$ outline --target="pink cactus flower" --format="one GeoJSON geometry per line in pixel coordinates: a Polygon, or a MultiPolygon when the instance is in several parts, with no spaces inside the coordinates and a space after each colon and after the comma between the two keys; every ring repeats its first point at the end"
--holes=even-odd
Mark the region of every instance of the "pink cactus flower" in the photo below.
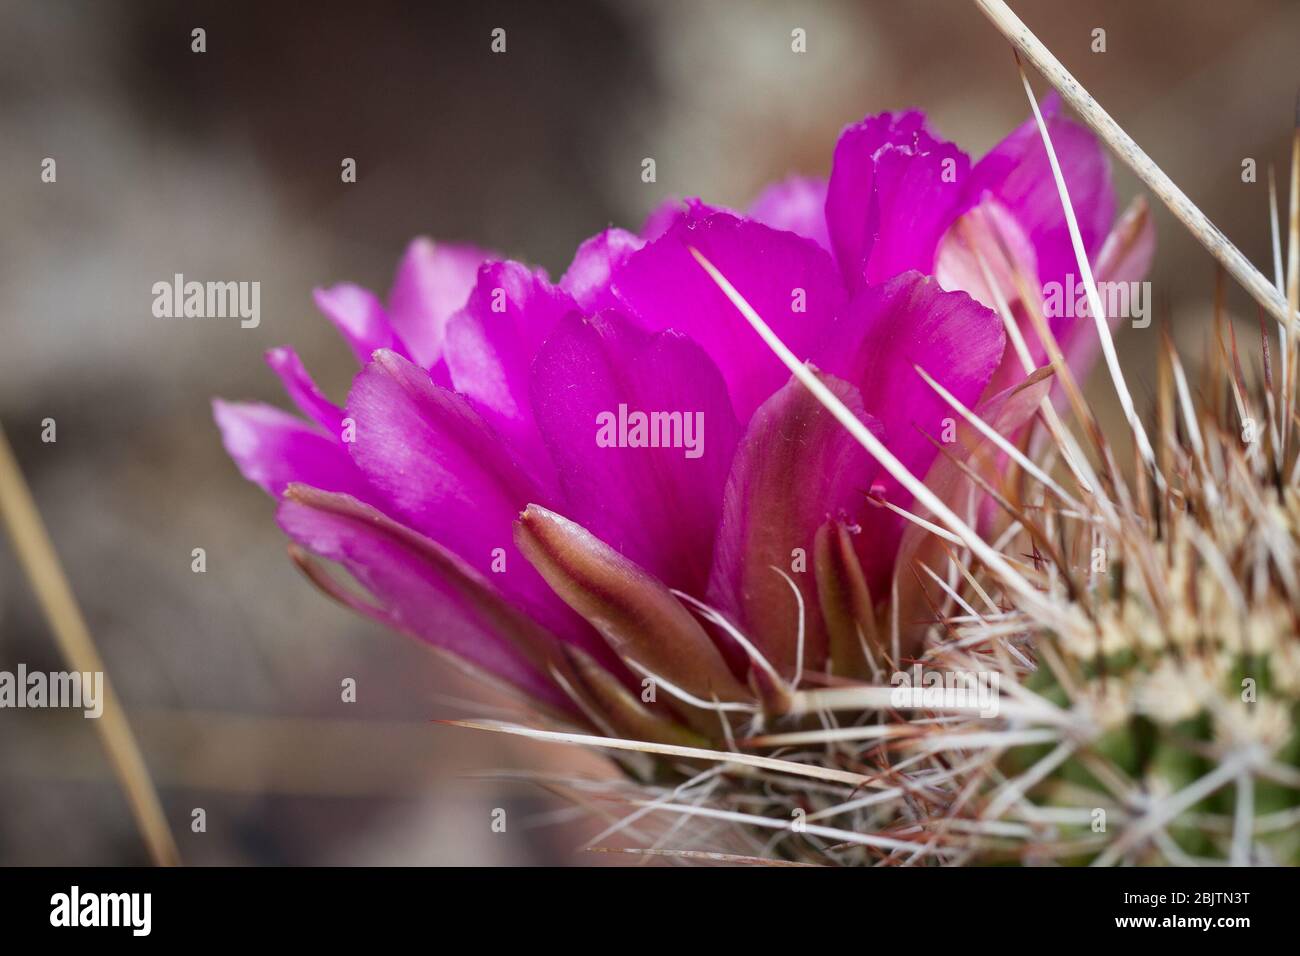
{"type": "MultiPolygon", "coordinates": [[[[693,201],[661,208],[639,235],[611,227],[583,243],[558,283],[543,271],[470,248],[416,240],[403,258],[387,302],[352,284],[319,290],[315,302],[355,351],[360,367],[342,408],[325,398],[290,347],[267,354],[302,418],[262,404],[213,403],[226,448],[245,476],[277,499],[277,517],[301,565],[319,585],[357,610],[441,649],[463,665],[523,692],[539,707],[609,733],[677,741],[718,734],[716,702],[778,712],[792,685],[817,675],[861,674],[869,652],[855,623],[888,596],[905,522],[872,498],[907,508],[911,499],[784,368],[691,255],[697,249],[915,476],[930,473],[951,408],[914,370],[918,364],[959,400],[1014,430],[1031,415],[1047,386],[1011,406],[1007,398],[1027,377],[995,310],[997,291],[1018,323],[1042,304],[1023,300],[1075,271],[1073,254],[1043,146],[1031,121],[976,163],[931,132],[920,112],[874,115],[844,130],[828,182],[798,177],[767,189],[745,216],[693,201]],[[339,584],[315,557],[341,564],[365,592],[339,584]]],[[[1050,102],[1044,108],[1098,278],[1141,278],[1154,245],[1146,216],[1117,224],[1107,160],[1094,139],[1050,102]]],[[[1052,330],[1080,371],[1092,360],[1088,319],[1052,318],[1052,330]]],[[[1044,352],[1026,323],[1036,365],[1044,352]]]]}

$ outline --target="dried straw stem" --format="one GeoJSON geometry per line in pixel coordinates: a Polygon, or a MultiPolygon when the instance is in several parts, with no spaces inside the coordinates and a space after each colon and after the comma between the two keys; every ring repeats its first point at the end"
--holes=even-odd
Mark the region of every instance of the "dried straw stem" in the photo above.
{"type": "Polygon", "coordinates": [[[1275,287],[1208,218],[1096,101],[1002,0],[975,0],[976,5],[1071,105],[1080,116],[1114,151],[1227,270],[1284,328],[1289,328],[1293,312],[1275,287]]]}
{"type": "Polygon", "coordinates": [[[103,674],[103,715],[94,721],[152,860],[157,865],[179,865],[179,853],[139,747],[77,603],[44,524],[4,432],[0,426],[0,510],[19,559],[49,623],[65,662],[75,671],[103,674]]]}

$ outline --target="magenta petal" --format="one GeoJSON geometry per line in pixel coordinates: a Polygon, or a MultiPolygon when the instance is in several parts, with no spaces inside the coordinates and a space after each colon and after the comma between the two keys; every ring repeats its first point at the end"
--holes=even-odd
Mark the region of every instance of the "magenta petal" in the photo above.
{"type": "Polygon", "coordinates": [[[568,293],[551,285],[544,273],[511,261],[485,264],[464,309],[457,313],[448,324],[445,357],[455,388],[505,419],[527,417],[527,372],[535,354],[562,317],[578,308],[568,293]]]}
{"type": "Polygon", "coordinates": [[[608,312],[594,318],[568,317],[539,353],[532,371],[531,396],[539,427],[558,468],[566,502],[564,514],[670,586],[700,593],[706,580],[723,489],[738,431],[723,380],[705,352],[679,332],[646,333],[615,313],[608,312]],[[652,428],[643,435],[647,443],[653,434],[661,447],[638,446],[634,414],[666,414],[667,435],[652,428]]]}
{"type": "Polygon", "coordinates": [[[455,389],[470,398],[499,434],[504,435],[532,472],[545,474],[550,463],[538,437],[528,396],[530,366],[540,346],[562,317],[578,308],[568,293],[551,285],[543,273],[511,261],[485,264],[464,309],[448,323],[444,355],[455,389]]]}
{"type": "Polygon", "coordinates": [[[550,501],[552,493],[524,472],[501,439],[464,396],[432,384],[428,372],[392,353],[380,351],[354,382],[346,411],[356,421],[356,441],[350,446],[353,459],[381,496],[382,509],[456,554],[481,573],[489,574],[497,588],[531,613],[551,631],[593,653],[602,653],[600,640],[554,594],[514,545],[513,520],[528,503],[550,501]]]}
{"type": "MultiPolygon", "coordinates": [[[[860,284],[875,249],[882,224],[895,240],[907,242],[908,261],[916,260],[921,239],[908,239],[903,231],[909,214],[927,220],[926,242],[933,227],[930,218],[940,218],[951,206],[941,175],[937,184],[927,162],[912,170],[905,157],[921,157],[941,150],[942,157],[966,162],[960,151],[929,133],[922,113],[915,111],[874,115],[844,129],[836,146],[826,202],[826,220],[832,248],[850,290],[860,284]],[[892,147],[887,172],[878,183],[877,157],[885,147],[892,147]],[[911,208],[913,203],[929,203],[937,196],[941,201],[939,209],[911,208]]],[[[957,184],[964,179],[965,166],[957,171],[957,184]]],[[[943,230],[938,228],[932,237],[936,243],[943,230]]]]}
{"type": "Polygon", "coordinates": [[[369,362],[373,352],[379,349],[387,349],[406,356],[406,348],[395,334],[381,301],[370,291],[351,283],[342,283],[329,288],[314,290],[313,295],[317,307],[337,328],[362,366],[369,362]]]}
{"type": "Polygon", "coordinates": [[[825,209],[828,183],[823,179],[796,175],[766,188],[749,209],[750,218],[776,229],[790,231],[816,242],[829,252],[831,247],[827,226],[825,209]]]}
{"type": "Polygon", "coordinates": [[[473,246],[434,242],[421,236],[409,245],[398,268],[388,302],[393,327],[408,347],[413,360],[427,368],[434,366],[441,356],[446,325],[452,315],[463,307],[475,283],[479,266],[492,255],[473,246]]]}
{"type": "MultiPolygon", "coordinates": [[[[969,184],[969,202],[978,202],[984,194],[991,193],[1016,217],[1036,249],[1040,281],[1061,281],[1066,274],[1078,275],[1078,268],[1057,187],[1037,123],[1031,118],[1002,141],[972,169],[969,184]]],[[[1063,116],[1059,96],[1053,92],[1044,101],[1041,108],[1065,179],[1087,254],[1094,259],[1115,217],[1115,198],[1105,151],[1089,130],[1063,116]]]]}
{"type": "Polygon", "coordinates": [[[694,258],[689,250],[695,247],[725,276],[797,355],[806,357],[827,334],[844,303],[844,292],[830,256],[809,239],[720,212],[702,220],[682,220],[660,239],[633,255],[615,277],[614,288],[621,301],[650,329],[673,328],[686,334],[709,354],[726,381],[738,420],[745,421],[765,399],[784,384],[789,374],[694,258]]]}
{"type": "Polygon", "coordinates": [[[527,653],[504,636],[507,630],[526,630],[532,638],[539,629],[519,617],[494,590],[488,580],[436,544],[359,503],[342,498],[342,507],[333,506],[340,499],[304,489],[305,500],[298,500],[295,491],[281,503],[277,516],[282,529],[301,546],[321,557],[341,564],[369,593],[375,604],[364,609],[387,625],[406,632],[452,654],[470,666],[527,693],[539,701],[566,714],[573,711],[572,703],[527,653]],[[322,500],[328,507],[307,503],[322,500]]]}
{"type": "MultiPolygon", "coordinates": [[[[738,447],[727,483],[708,594],[711,603],[731,618],[785,678],[796,670],[799,604],[787,580],[775,568],[789,576],[802,593],[806,636],[803,663],[809,669],[823,668],[827,645],[811,563],[815,531],[829,517],[858,512],[877,468],[871,457],[803,385],[793,378],[756,411],[738,447]]],[[[865,413],[858,390],[840,379],[819,375],[831,391],[879,437],[883,437],[881,425],[865,413]]]]}
{"type": "Polygon", "coordinates": [[[653,241],[663,236],[677,221],[681,217],[682,204],[680,200],[671,199],[662,203],[650,212],[640,230],[640,236],[647,242],[653,241]]]}
{"type": "Polygon", "coordinates": [[[269,349],[265,356],[267,363],[279,377],[289,397],[304,414],[317,423],[328,433],[335,436],[341,436],[342,409],[327,399],[317,386],[294,349],[286,346],[269,349]]]}
{"type": "Polygon", "coordinates": [[[724,208],[707,204],[698,198],[692,198],[684,200],[674,198],[665,201],[653,210],[646,219],[640,231],[641,238],[646,242],[651,242],[660,238],[681,222],[705,218],[718,212],[730,212],[724,208]]]}
{"type": "MultiPolygon", "coordinates": [[[[1046,363],[1046,353],[1030,316],[1030,307],[1042,311],[1042,300],[1025,304],[1019,295],[1023,288],[1037,298],[1040,293],[1035,249],[1016,219],[996,198],[987,194],[982,201],[959,217],[941,241],[935,267],[935,276],[944,290],[965,292],[990,309],[997,308],[997,296],[985,280],[986,271],[1018,327],[1035,368],[1046,363]]],[[[1016,349],[1008,348],[988,388],[989,392],[997,392],[1021,382],[1027,373],[1016,349]]],[[[1051,319],[1051,323],[1059,334],[1063,320],[1051,319]]]]}
{"type": "Polygon", "coordinates": [[[274,496],[279,497],[289,483],[304,483],[329,491],[343,492],[363,499],[372,497],[365,481],[338,440],[282,410],[261,403],[230,403],[218,399],[213,401],[214,418],[222,434],[224,446],[246,479],[255,483],[274,496]]]}
{"type": "Polygon", "coordinates": [[[610,286],[611,276],[630,256],[644,245],[644,240],[622,229],[611,228],[583,242],[579,247],[572,263],[559,283],[559,287],[569,294],[583,311],[590,314],[616,305],[610,286]]]}
{"type": "MultiPolygon", "coordinates": [[[[968,407],[975,406],[1003,356],[1006,336],[1000,318],[963,292],[944,292],[935,279],[908,272],[880,286],[865,286],[848,306],[848,320],[841,328],[860,336],[856,342],[833,341],[823,365],[859,387],[865,407],[883,423],[889,449],[916,478],[923,479],[938,452],[926,436],[943,441],[948,420],[956,421],[956,414],[915,371],[914,365],[920,366],[968,407]]],[[[873,592],[888,574],[901,530],[901,519],[882,509],[869,509],[864,516],[863,565],[873,592]]],[[[880,480],[886,499],[905,508],[912,499],[892,477],[882,473],[880,480]]]]}
{"type": "MultiPolygon", "coordinates": [[[[948,291],[964,291],[990,309],[997,309],[997,298],[983,276],[986,269],[1003,299],[1012,309],[1019,301],[1017,275],[1021,275],[1031,288],[1038,291],[1036,254],[1031,242],[1013,215],[995,198],[987,196],[977,205],[967,210],[953,223],[939,244],[933,271],[941,286],[948,291]]],[[[1031,331],[1025,335],[1027,343],[1037,341],[1037,335],[1031,331]]]]}
{"type": "Polygon", "coordinates": [[[932,274],[939,241],[957,215],[965,181],[969,173],[969,158],[952,144],[940,143],[928,152],[919,152],[907,147],[885,146],[876,154],[875,197],[870,220],[875,239],[866,267],[866,279],[870,282],[881,282],[909,270],[932,274]]]}
{"type": "Polygon", "coordinates": [[[829,355],[823,365],[859,387],[865,407],[883,423],[892,453],[921,478],[936,453],[919,431],[939,438],[944,422],[956,413],[919,376],[913,366],[918,365],[970,407],[978,400],[1003,354],[1006,337],[1000,318],[963,292],[944,292],[934,278],[910,272],[880,285],[866,287],[850,302],[842,332],[858,339],[837,355],[829,355]]]}
{"type": "Polygon", "coordinates": [[[512,550],[512,520],[523,506],[538,496],[535,487],[520,470],[497,435],[463,396],[434,385],[425,370],[390,352],[380,351],[354,381],[346,410],[356,424],[356,439],[350,446],[353,460],[392,507],[384,509],[450,549],[481,571],[489,570],[494,547],[512,550]]]}

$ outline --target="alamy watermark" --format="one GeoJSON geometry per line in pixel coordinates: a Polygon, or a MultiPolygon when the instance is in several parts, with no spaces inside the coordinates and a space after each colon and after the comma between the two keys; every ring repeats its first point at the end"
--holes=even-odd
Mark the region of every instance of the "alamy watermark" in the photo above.
{"type": "Polygon", "coordinates": [[[700,411],[629,411],[627,404],[619,404],[617,411],[601,411],[596,416],[596,445],[602,448],[682,448],[687,459],[698,459],[704,454],[704,413],[700,411]]]}
{"type": "MultiPolygon", "coordinates": [[[[1132,328],[1144,329],[1151,324],[1151,283],[1146,281],[1103,281],[1096,282],[1098,294],[1107,317],[1132,319],[1132,328]]],[[[1047,319],[1065,317],[1072,318],[1090,316],[1086,286],[1071,273],[1066,275],[1064,282],[1050,281],[1043,285],[1044,312],[1047,319]]]]}
{"type": "Polygon", "coordinates": [[[152,287],[153,299],[152,314],[159,318],[240,318],[241,328],[256,328],[260,323],[260,281],[186,281],[183,274],[177,272],[171,282],[163,281],[155,282],[152,287]]]}
{"type": "Polygon", "coordinates": [[[0,671],[0,708],[54,708],[81,709],[85,718],[98,719],[103,713],[103,689],[104,677],[102,672],[54,672],[28,671],[25,664],[19,663],[16,672],[0,671]]]}
{"type": "Polygon", "coordinates": [[[973,711],[983,718],[994,718],[999,714],[1000,675],[997,671],[923,670],[920,664],[915,664],[910,671],[897,671],[891,677],[890,705],[897,709],[917,709],[951,711],[973,711]]]}
{"type": "Polygon", "coordinates": [[[67,893],[57,893],[51,896],[50,926],[58,928],[95,927],[117,927],[130,929],[135,937],[150,936],[152,900],[150,892],[83,892],[78,885],[72,885],[67,893]]]}

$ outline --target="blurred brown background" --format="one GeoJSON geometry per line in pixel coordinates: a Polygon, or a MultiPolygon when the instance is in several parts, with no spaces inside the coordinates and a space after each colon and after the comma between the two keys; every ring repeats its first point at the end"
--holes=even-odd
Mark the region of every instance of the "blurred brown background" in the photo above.
{"type": "MultiPolygon", "coordinates": [[[[0,15],[0,412],[138,734],[187,863],[513,863],[590,861],[573,851],[592,830],[535,787],[475,776],[494,769],[600,767],[559,746],[521,744],[428,723],[429,718],[492,713],[493,697],[447,673],[425,649],[347,614],[318,595],[288,563],[268,498],[241,479],[223,452],[208,407],[212,395],[285,403],[260,353],[292,342],[334,398],[345,395],[352,359],[309,302],[312,287],[348,278],[385,291],[404,244],[415,234],[475,242],[562,272],[576,243],[610,223],[633,227],[668,194],[743,206],[764,182],[794,170],[825,174],[839,127],[872,111],[917,105],[976,158],[1027,114],[1008,46],[965,0],[622,2],[407,4],[331,0],[295,7],[248,2],[3,2],[0,15]],[[235,320],[167,321],[151,316],[151,284],[180,272],[198,279],[260,280],[262,326],[243,331],[235,320]],[[342,157],[357,158],[358,183],[339,183],[342,157]],[[508,54],[489,53],[489,32],[507,29],[508,54]],[[640,183],[642,157],[657,158],[658,183],[640,183]],[[508,809],[508,834],[489,830],[492,808],[508,809]],[[339,701],[341,678],[358,679],[357,703],[339,701]],[[190,53],[191,28],[207,29],[207,53],[190,53]],[[792,28],[807,29],[808,53],[790,53],[792,28]],[[208,573],[191,573],[191,548],[207,549],[208,573]],[[57,419],[58,443],[40,443],[43,418],[57,419]],[[207,810],[207,833],[189,832],[193,807],[207,810]],[[57,159],[58,183],[40,182],[40,162],[57,159]]],[[[1271,278],[1265,166],[1285,168],[1296,89],[1300,4],[1278,0],[1017,1],[1012,6],[1139,142],[1271,278]],[[1242,158],[1258,160],[1259,183],[1241,183],[1242,158]],[[1092,28],[1107,30],[1107,53],[1090,52],[1092,28]]],[[[0,711],[0,864],[139,864],[147,860],[90,722],[66,712],[0,711]]],[[[1189,350],[1200,345],[1215,275],[1211,260],[1160,208],[1155,300],[1189,350]]],[[[6,540],[0,540],[0,670],[63,668],[6,540]]],[[[1118,344],[1138,400],[1148,396],[1154,329],[1124,331],[1118,344]]],[[[1253,324],[1254,308],[1234,287],[1228,305],[1253,324]]],[[[1137,192],[1132,175],[1117,169],[1122,200],[1137,192]]],[[[1105,381],[1093,380],[1098,402],[1113,406],[1105,381]]]]}

